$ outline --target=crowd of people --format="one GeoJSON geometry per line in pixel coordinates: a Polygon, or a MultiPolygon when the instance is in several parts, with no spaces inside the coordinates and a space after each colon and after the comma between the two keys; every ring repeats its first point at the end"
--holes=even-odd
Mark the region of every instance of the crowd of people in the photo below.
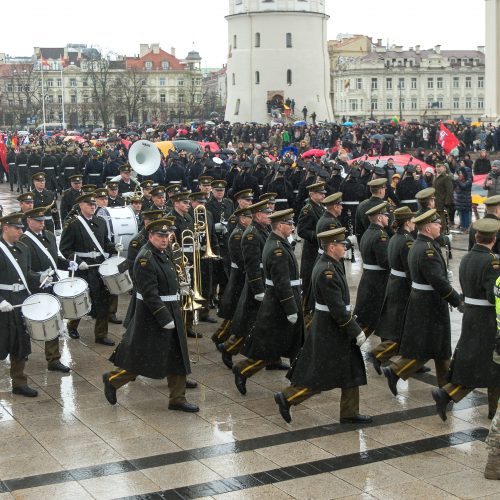
{"type": "MultiPolygon", "coordinates": [[[[462,142],[455,155],[445,155],[433,145],[437,130],[419,125],[377,125],[363,128],[338,126],[276,127],[255,124],[239,126],[225,123],[207,130],[177,128],[128,134],[129,139],[173,139],[184,129],[183,139],[218,143],[218,151],[208,145],[193,149],[178,144],[164,156],[154,173],[132,176],[136,161],[128,156],[128,144],[118,135],[94,138],[83,136],[82,143],[62,143],[55,137],[34,136],[31,143],[7,149],[8,181],[20,204],[19,211],[2,215],[0,250],[0,321],[5,332],[0,343],[0,359],[10,356],[13,394],[35,398],[38,392],[30,387],[23,368],[32,349],[20,306],[35,290],[47,291],[59,280],[58,270],[68,269],[88,284],[96,342],[114,348],[110,358],[115,368],[103,374],[104,394],[110,404],[116,404],[119,388],[141,376],[169,380],[169,409],[193,413],[200,409],[188,401],[185,390],[198,385],[190,378],[189,338],[199,339],[195,321],[218,324],[211,337],[224,365],[234,373],[235,389],[245,396],[248,379],[262,370],[287,370],[290,384],[274,395],[278,411],[287,423],[292,420],[292,407],[322,391],[341,388],[340,423],[372,423],[372,416],[359,414],[359,387],[368,383],[361,347],[374,334],[381,340],[367,355],[376,372],[386,377],[389,390],[397,396],[397,383],[427,369],[426,362],[434,360],[438,385],[432,392],[437,414],[445,421],[449,403],[458,401],[476,388],[488,388],[488,415],[493,421],[485,477],[500,480],[500,426],[496,412],[500,393],[500,338],[497,333],[495,301],[500,299],[500,267],[497,235],[500,229],[500,193],[496,191],[500,161],[487,158],[495,149],[496,130],[488,128],[490,139],[473,162],[470,154],[469,127],[456,125],[462,142]],[[110,256],[125,251],[133,285],[122,338],[118,345],[108,336],[108,321],[116,322],[117,297],[109,292],[98,269],[110,256]],[[110,228],[106,208],[131,205],[139,230],[126,249],[110,228]],[[452,256],[449,233],[456,219],[458,228],[469,233],[469,251],[460,264],[459,279],[462,293],[453,288],[447,263],[452,256]],[[346,252],[356,245],[364,266],[353,306],[349,294],[346,252]],[[473,175],[484,175],[486,216],[471,224],[473,175]],[[453,306],[463,313],[461,336],[452,360],[450,310],[453,306]],[[424,171],[410,161],[399,171],[394,158],[407,149],[429,166],[424,171]],[[373,153],[394,155],[385,162],[367,161],[373,153]],[[295,254],[296,241],[302,242],[300,264],[295,254]],[[210,316],[215,307],[221,323],[210,316]],[[387,137],[372,139],[376,132],[387,137]]],[[[57,336],[44,344],[48,370],[67,372],[72,368],[61,364],[57,336]]],[[[69,338],[79,339],[79,317],[68,322],[69,338]]]]}

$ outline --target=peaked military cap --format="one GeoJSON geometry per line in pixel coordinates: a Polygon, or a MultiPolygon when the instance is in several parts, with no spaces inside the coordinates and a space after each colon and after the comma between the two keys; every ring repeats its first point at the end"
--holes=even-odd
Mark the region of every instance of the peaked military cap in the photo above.
{"type": "Polygon", "coordinates": [[[387,202],[383,202],[379,204],[366,211],[366,216],[371,216],[381,214],[387,214],[388,212],[387,210],[388,204],[387,202]]]}
{"type": "Polygon", "coordinates": [[[208,200],[207,193],[205,192],[195,192],[189,194],[189,199],[193,201],[196,201],[200,203],[206,203],[208,200]]]}
{"type": "Polygon", "coordinates": [[[91,204],[96,204],[96,198],[94,193],[93,192],[91,193],[86,193],[78,197],[76,200],[77,203],[81,203],[83,202],[91,204]]]}
{"type": "Polygon", "coordinates": [[[99,188],[94,191],[94,194],[96,198],[107,198],[108,196],[108,192],[106,188],[99,188]]]}
{"type": "Polygon", "coordinates": [[[270,215],[270,218],[272,222],[278,222],[293,223],[293,218],[294,210],[292,209],[287,209],[283,210],[277,211],[270,215]]]}
{"type": "Polygon", "coordinates": [[[387,183],[387,178],[378,178],[372,180],[367,183],[367,186],[372,187],[382,187],[386,185],[387,183]]]}
{"type": "Polygon", "coordinates": [[[20,212],[15,212],[2,217],[0,217],[0,223],[2,224],[6,224],[14,226],[20,228],[24,228],[24,223],[23,225],[22,217],[25,215],[20,212]]]}
{"type": "Polygon", "coordinates": [[[39,207],[29,210],[24,213],[24,216],[27,217],[40,221],[45,220],[45,214],[49,208],[50,207],[39,207]]]}
{"type": "Polygon", "coordinates": [[[342,195],[341,191],[336,193],[332,194],[325,198],[321,203],[325,205],[340,204],[342,200],[342,195]]]}
{"type": "Polygon", "coordinates": [[[322,232],[316,235],[321,244],[336,243],[347,243],[346,238],[346,228],[342,227],[322,232]]]}
{"type": "Polygon", "coordinates": [[[269,192],[261,195],[260,194],[259,201],[265,200],[269,203],[276,203],[276,199],[277,193],[273,192],[269,192]]]}
{"type": "Polygon", "coordinates": [[[148,210],[141,212],[143,219],[148,220],[154,220],[162,218],[164,214],[164,210],[148,210]]]}
{"type": "Polygon", "coordinates": [[[309,193],[314,192],[322,193],[326,193],[326,190],[324,189],[325,185],[325,182],[320,182],[312,184],[308,186],[307,187],[307,191],[308,189],[309,193]]]}
{"type": "Polygon", "coordinates": [[[263,200],[249,206],[248,209],[253,213],[251,214],[255,214],[259,212],[268,213],[272,213],[272,211],[268,206],[268,202],[267,200],[263,200]]]}
{"type": "Polygon", "coordinates": [[[404,220],[413,218],[416,214],[415,212],[412,212],[410,208],[406,206],[404,206],[394,210],[394,216],[396,220],[404,220]]]}
{"type": "Polygon", "coordinates": [[[173,232],[176,228],[174,224],[172,219],[162,218],[161,219],[157,219],[150,222],[146,225],[146,230],[150,232],[163,235],[167,235],[168,233],[173,232]]]}
{"type": "Polygon", "coordinates": [[[486,234],[484,235],[496,234],[500,229],[500,221],[496,219],[488,218],[484,218],[476,221],[472,224],[473,229],[477,231],[477,233],[486,234]]]}
{"type": "Polygon", "coordinates": [[[31,178],[34,181],[45,181],[46,179],[46,174],[43,172],[39,172],[32,175],[31,178]]]}
{"type": "Polygon", "coordinates": [[[146,180],[140,183],[140,187],[145,188],[153,188],[154,181],[152,180],[146,180]]]}
{"type": "Polygon", "coordinates": [[[174,202],[181,201],[189,201],[189,195],[192,193],[189,191],[181,191],[179,192],[174,194],[171,198],[174,202]]]}
{"type": "Polygon", "coordinates": [[[211,176],[201,176],[199,178],[198,177],[199,185],[211,185],[211,182],[215,179],[211,176]]]}
{"type": "Polygon", "coordinates": [[[235,211],[234,214],[237,217],[245,216],[247,217],[251,217],[252,215],[252,214],[251,210],[247,207],[243,208],[240,208],[235,211]]]}
{"type": "Polygon", "coordinates": [[[150,193],[153,196],[160,196],[165,197],[165,187],[163,186],[157,186],[153,188],[150,193]]]}
{"type": "Polygon", "coordinates": [[[139,193],[135,193],[131,196],[130,201],[132,203],[133,203],[137,202],[142,203],[142,198],[140,194],[139,193]]]}
{"type": "Polygon", "coordinates": [[[82,175],[78,174],[76,174],[69,177],[70,182],[81,183],[83,178],[82,179],[82,175]]]}
{"type": "Polygon", "coordinates": [[[224,190],[226,187],[227,186],[227,182],[226,181],[221,179],[222,180],[215,180],[211,182],[211,185],[213,189],[220,190],[224,190]]]}
{"type": "Polygon", "coordinates": [[[438,214],[436,209],[430,209],[432,210],[428,210],[414,219],[415,224],[416,224],[419,228],[433,222],[441,222],[441,220],[438,214]]]}
{"type": "Polygon", "coordinates": [[[429,187],[431,188],[426,188],[417,192],[415,196],[416,200],[425,200],[429,199],[433,197],[435,193],[435,188],[429,187]]]}
{"type": "Polygon", "coordinates": [[[126,163],[122,165],[119,168],[120,174],[121,172],[130,173],[132,170],[130,164],[126,163]]]}
{"type": "Polygon", "coordinates": [[[83,191],[81,192],[87,193],[94,192],[97,188],[97,186],[93,184],[86,184],[88,185],[83,185],[81,189],[83,191]]]}
{"type": "Polygon", "coordinates": [[[118,189],[118,182],[114,181],[109,181],[106,183],[106,187],[113,190],[116,189],[118,189]]]}
{"type": "Polygon", "coordinates": [[[493,195],[495,196],[488,197],[484,202],[485,205],[490,206],[494,206],[500,204],[500,195],[493,195]]]}
{"type": "Polygon", "coordinates": [[[181,187],[180,183],[176,182],[173,182],[166,186],[165,190],[169,195],[174,194],[181,191],[181,187]]]}
{"type": "Polygon", "coordinates": [[[253,200],[254,193],[253,193],[252,189],[246,189],[239,192],[234,195],[235,200],[242,199],[248,199],[253,200]]]}
{"type": "Polygon", "coordinates": [[[18,196],[17,199],[20,202],[34,202],[34,194],[31,192],[27,192],[18,196]]]}

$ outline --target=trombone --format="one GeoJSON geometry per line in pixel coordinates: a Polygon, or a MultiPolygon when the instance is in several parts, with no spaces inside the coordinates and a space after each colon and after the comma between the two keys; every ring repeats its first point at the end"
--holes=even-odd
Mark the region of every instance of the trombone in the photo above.
{"type": "MultiPolygon", "coordinates": [[[[205,240],[205,250],[203,256],[201,256],[201,259],[220,259],[220,257],[213,252],[211,244],[208,223],[208,219],[206,207],[203,205],[198,205],[193,209],[194,215],[194,233],[200,252],[201,250],[201,239],[204,234],[205,240]]],[[[201,275],[200,280],[201,282],[201,275]]]]}

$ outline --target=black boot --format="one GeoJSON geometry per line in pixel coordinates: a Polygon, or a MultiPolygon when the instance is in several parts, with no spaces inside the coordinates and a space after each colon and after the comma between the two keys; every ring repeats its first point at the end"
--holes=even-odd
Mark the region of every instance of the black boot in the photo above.
{"type": "Polygon", "coordinates": [[[432,396],[436,404],[436,410],[442,421],[446,421],[447,417],[446,412],[448,403],[452,400],[445,390],[441,388],[433,388],[432,391],[432,396]]]}

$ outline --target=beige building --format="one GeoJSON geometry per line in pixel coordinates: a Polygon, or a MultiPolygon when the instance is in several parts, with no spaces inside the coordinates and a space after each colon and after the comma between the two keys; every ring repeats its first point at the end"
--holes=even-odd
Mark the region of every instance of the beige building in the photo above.
{"type": "Polygon", "coordinates": [[[500,116],[500,20],[500,0],[486,0],[486,17],[485,21],[486,25],[486,97],[485,116],[493,120],[500,116]]]}

